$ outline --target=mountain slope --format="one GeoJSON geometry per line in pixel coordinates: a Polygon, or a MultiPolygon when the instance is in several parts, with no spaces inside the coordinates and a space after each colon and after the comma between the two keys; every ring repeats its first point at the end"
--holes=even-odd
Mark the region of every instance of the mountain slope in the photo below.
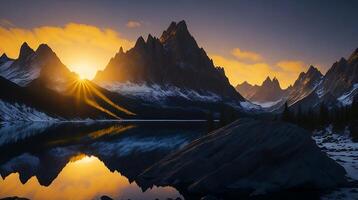
{"type": "Polygon", "coordinates": [[[144,100],[160,100],[164,101],[168,98],[179,97],[191,100],[203,100],[220,101],[224,99],[230,99],[237,102],[244,101],[243,97],[231,86],[224,72],[223,68],[215,67],[212,61],[203,49],[198,46],[195,40],[189,32],[185,22],[182,21],[178,23],[172,22],[167,30],[164,31],[160,39],[153,37],[149,35],[146,41],[141,37],[139,37],[134,47],[126,52],[121,49],[109,63],[103,71],[98,72],[94,80],[98,84],[110,90],[130,95],[143,97],[144,100]]]}
{"type": "Polygon", "coordinates": [[[242,82],[244,83],[239,84],[235,87],[236,91],[238,91],[244,98],[249,99],[254,95],[260,86],[256,85],[252,85],[250,84],[246,81],[242,82]]]}
{"type": "Polygon", "coordinates": [[[298,101],[306,97],[307,96],[316,89],[322,83],[323,77],[323,76],[319,70],[313,66],[310,66],[307,72],[301,72],[297,80],[295,81],[293,86],[287,98],[288,105],[292,105],[296,103],[298,101]]]}
{"type": "Polygon", "coordinates": [[[63,64],[54,52],[45,44],[41,44],[35,51],[29,47],[26,42],[22,44],[18,58],[14,60],[10,60],[0,65],[0,76],[1,76],[21,86],[26,86],[36,79],[43,79],[47,87],[58,91],[62,91],[66,90],[66,83],[77,79],[77,75],[69,71],[67,67],[63,64]]]}
{"type": "Polygon", "coordinates": [[[21,87],[10,81],[0,76],[0,90],[2,91],[0,94],[0,101],[2,106],[0,108],[0,121],[12,121],[16,120],[27,121],[34,121],[66,119],[91,118],[101,118],[108,117],[106,114],[97,109],[79,101],[75,97],[62,95],[55,91],[41,86],[42,84],[35,81],[29,87],[21,87]]]}
{"type": "MultiPolygon", "coordinates": [[[[358,93],[358,49],[356,49],[347,60],[344,58],[342,58],[338,61],[336,61],[323,77],[317,69],[310,68],[308,73],[303,75],[305,86],[303,90],[301,86],[292,91],[297,91],[298,95],[291,94],[291,98],[288,99],[289,105],[294,109],[298,109],[299,107],[302,109],[307,109],[309,108],[318,109],[319,105],[324,102],[328,107],[332,108],[338,106],[343,106],[348,105],[352,103],[353,99],[358,93]]],[[[300,82],[301,74],[299,78],[296,82],[300,82]]],[[[297,84],[298,86],[303,84],[297,84]]]]}

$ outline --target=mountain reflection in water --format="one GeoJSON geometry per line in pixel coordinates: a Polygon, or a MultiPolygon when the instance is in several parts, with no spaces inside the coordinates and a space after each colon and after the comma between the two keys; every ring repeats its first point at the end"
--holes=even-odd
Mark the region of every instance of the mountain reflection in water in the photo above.
{"type": "Polygon", "coordinates": [[[182,147],[206,132],[205,123],[191,122],[166,122],[156,123],[152,122],[130,123],[55,123],[32,125],[16,124],[2,124],[0,130],[0,189],[0,197],[18,196],[33,199],[99,199],[103,194],[116,199],[162,199],[182,197],[177,190],[171,187],[154,187],[143,192],[135,181],[136,177],[146,169],[174,150],[182,147]],[[24,131],[23,127],[30,127],[24,131]]]}

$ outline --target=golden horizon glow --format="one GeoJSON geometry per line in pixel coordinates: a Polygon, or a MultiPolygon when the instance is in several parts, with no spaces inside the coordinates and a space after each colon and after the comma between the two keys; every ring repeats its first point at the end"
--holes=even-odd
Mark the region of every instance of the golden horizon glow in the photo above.
{"type": "MultiPolygon", "coordinates": [[[[68,68],[79,75],[81,79],[85,79],[92,80],[96,74],[98,70],[103,70],[110,60],[118,51],[121,46],[126,50],[134,46],[134,42],[125,38],[121,37],[120,33],[112,29],[104,29],[90,25],[74,23],[69,23],[62,27],[54,26],[43,26],[31,29],[26,29],[14,27],[0,27],[0,53],[5,52],[9,57],[16,58],[19,52],[19,48],[23,42],[27,42],[32,48],[36,48],[39,44],[44,43],[49,45],[68,68]]],[[[256,52],[244,50],[238,47],[231,50],[228,54],[234,57],[235,59],[215,54],[210,56],[216,65],[223,66],[231,84],[235,86],[239,83],[246,81],[252,84],[256,84],[260,85],[264,79],[268,76],[272,77],[276,76],[279,80],[282,88],[286,88],[296,80],[300,72],[309,67],[304,62],[284,59],[280,60],[275,64],[271,65],[264,61],[263,56],[256,52]]]]}
{"type": "Polygon", "coordinates": [[[125,50],[131,48],[134,44],[134,42],[122,37],[120,33],[110,28],[101,28],[94,26],[85,24],[73,23],[69,23],[64,26],[42,26],[31,29],[20,28],[11,26],[12,27],[6,27],[0,26],[0,53],[5,53],[12,58],[17,58],[19,54],[19,49],[23,42],[27,42],[31,48],[36,49],[40,44],[44,43],[48,44],[66,66],[72,71],[89,80],[93,79],[97,71],[103,69],[108,63],[110,59],[118,52],[121,46],[125,50]]]}
{"type": "Polygon", "coordinates": [[[281,60],[276,63],[271,65],[263,60],[259,62],[252,62],[255,60],[251,58],[251,62],[246,62],[247,59],[241,60],[236,57],[235,59],[225,57],[220,55],[215,54],[209,56],[212,58],[215,65],[223,67],[228,78],[230,82],[234,87],[239,84],[245,81],[253,85],[261,85],[268,75],[270,78],[276,77],[279,81],[281,88],[285,89],[294,83],[294,82],[298,77],[300,73],[306,71],[309,66],[302,61],[294,60],[281,60]]]}
{"type": "Polygon", "coordinates": [[[139,198],[140,199],[154,199],[161,195],[163,198],[172,197],[174,198],[182,196],[174,188],[168,187],[154,187],[143,193],[135,182],[129,183],[128,179],[116,171],[112,172],[107,168],[103,162],[96,157],[82,154],[73,156],[51,184],[48,187],[40,185],[36,177],[32,177],[24,184],[21,183],[19,179],[19,173],[13,173],[4,178],[0,177],[0,198],[12,196],[17,196],[40,200],[53,199],[51,200],[72,199],[84,200],[91,199],[97,199],[103,195],[107,195],[113,198],[118,199],[124,197],[127,199],[139,198]]]}

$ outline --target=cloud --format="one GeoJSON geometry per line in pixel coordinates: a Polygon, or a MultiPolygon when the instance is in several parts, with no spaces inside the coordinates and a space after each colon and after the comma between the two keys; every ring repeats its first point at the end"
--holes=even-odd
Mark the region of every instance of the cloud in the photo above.
{"type": "Polygon", "coordinates": [[[142,26],[142,23],[138,21],[131,20],[127,22],[126,26],[129,28],[137,28],[142,26]]]}
{"type": "Polygon", "coordinates": [[[68,66],[72,70],[87,78],[91,78],[95,75],[96,71],[104,68],[110,59],[110,58],[114,56],[121,46],[125,49],[128,49],[133,46],[133,42],[123,37],[115,30],[106,28],[104,29],[90,25],[73,23],[69,23],[63,27],[55,26],[44,26],[28,29],[9,27],[0,26],[0,53],[6,52],[9,57],[16,58],[18,55],[21,44],[26,41],[32,48],[36,48],[39,44],[44,43],[48,44],[56,53],[64,64],[68,66]]]}
{"type": "Polygon", "coordinates": [[[254,52],[248,51],[244,51],[239,48],[236,48],[232,50],[231,54],[233,55],[240,60],[253,61],[258,62],[256,61],[260,61],[262,60],[262,56],[259,54],[254,52]]]}
{"type": "Polygon", "coordinates": [[[295,73],[299,73],[305,70],[306,64],[304,62],[295,60],[283,60],[276,63],[276,66],[280,67],[283,71],[295,73]]]}
{"type": "Polygon", "coordinates": [[[232,59],[224,57],[220,55],[209,55],[214,60],[215,65],[224,67],[226,75],[229,79],[230,83],[234,86],[245,81],[249,82],[250,84],[254,84],[261,85],[264,79],[268,76],[272,77],[277,77],[279,81],[282,88],[286,88],[296,80],[300,72],[305,71],[307,66],[301,61],[294,61],[286,60],[278,61],[276,64],[272,65],[263,61],[261,62],[250,63],[241,61],[237,59],[232,59]]]}

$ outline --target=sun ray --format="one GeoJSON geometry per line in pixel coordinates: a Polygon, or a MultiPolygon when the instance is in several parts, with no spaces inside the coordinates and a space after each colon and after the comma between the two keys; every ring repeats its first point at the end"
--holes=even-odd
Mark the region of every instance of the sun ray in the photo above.
{"type": "Polygon", "coordinates": [[[91,85],[91,84],[88,80],[82,79],[78,79],[68,83],[68,94],[74,96],[76,100],[77,104],[79,104],[81,100],[82,101],[83,101],[87,104],[117,119],[122,119],[116,115],[116,114],[100,105],[95,101],[95,98],[98,98],[102,100],[109,105],[119,111],[124,113],[128,115],[134,115],[136,114],[116,104],[108,98],[101,92],[98,89],[91,85]]]}

